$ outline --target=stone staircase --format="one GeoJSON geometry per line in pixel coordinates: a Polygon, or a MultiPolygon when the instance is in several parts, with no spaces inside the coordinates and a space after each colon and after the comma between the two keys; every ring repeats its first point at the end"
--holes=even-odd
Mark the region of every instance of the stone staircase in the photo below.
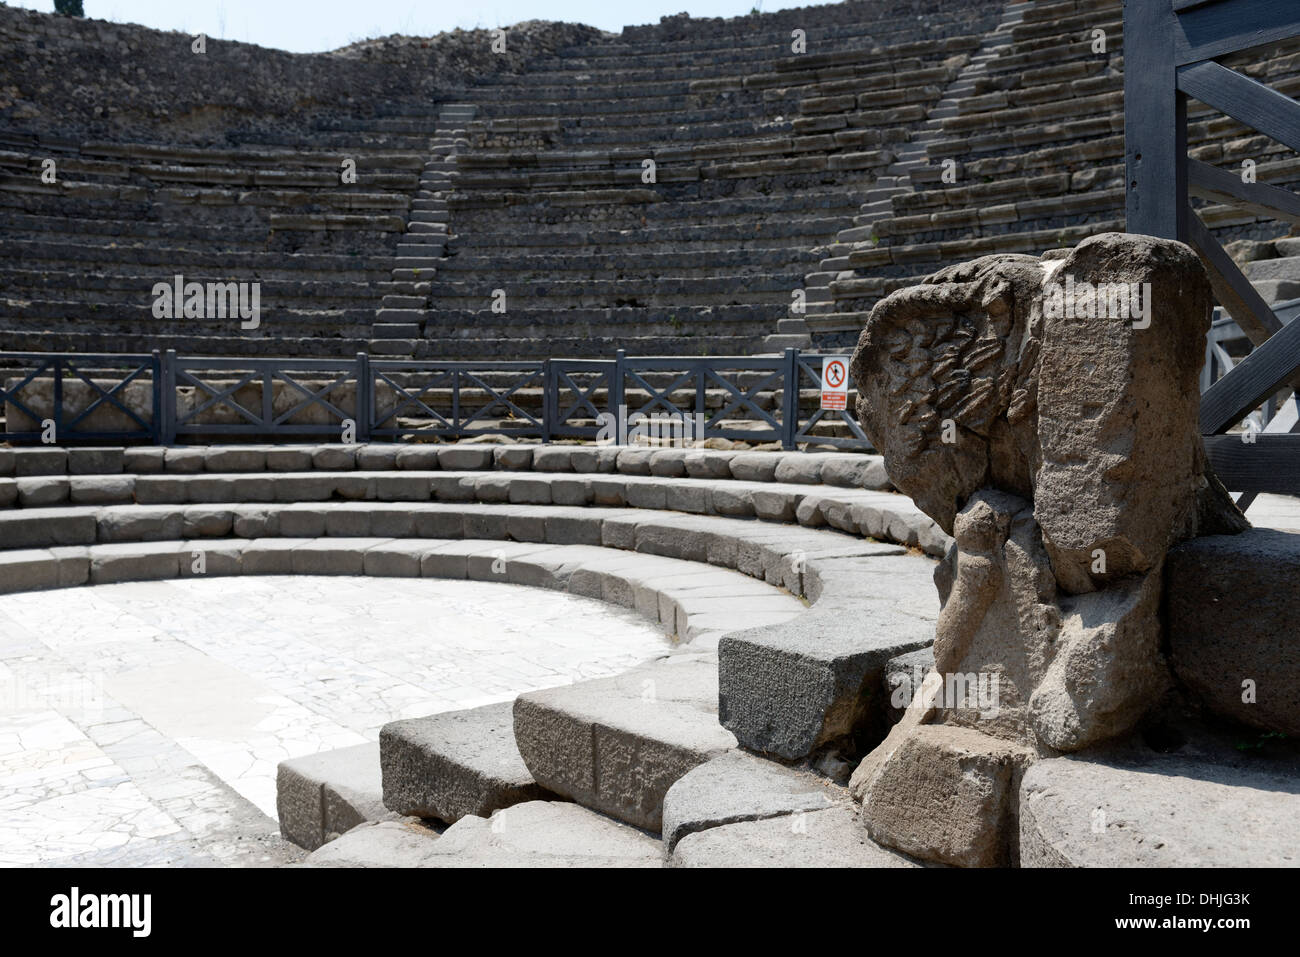
{"type": "MultiPolygon", "coordinates": [[[[977,78],[986,74],[989,62],[1007,49],[1010,29],[1022,22],[1025,9],[1031,6],[1031,2],[1010,2],[1006,7],[996,28],[981,38],[980,46],[945,89],[943,95],[929,112],[923,127],[898,152],[895,160],[877,180],[850,227],[840,231],[829,251],[834,254],[822,260],[817,271],[805,276],[806,306],[801,328],[806,337],[810,327],[821,333],[843,332],[854,336],[865,324],[866,314],[835,313],[831,285],[835,280],[852,278],[848,255],[856,243],[875,241],[875,224],[891,214],[893,197],[910,191],[912,172],[930,165],[928,148],[939,140],[944,119],[957,115],[960,101],[975,91],[977,78]]],[[[785,320],[792,332],[800,320],[785,320]]]]}
{"type": "Polygon", "coordinates": [[[444,104],[439,111],[436,131],[429,147],[430,159],[424,165],[416,198],[412,200],[406,234],[396,248],[391,290],[385,293],[373,325],[370,352],[378,356],[413,357],[422,336],[429,309],[428,290],[439,269],[445,262],[449,228],[448,193],[459,150],[467,145],[465,126],[477,114],[473,104],[444,104]]]}

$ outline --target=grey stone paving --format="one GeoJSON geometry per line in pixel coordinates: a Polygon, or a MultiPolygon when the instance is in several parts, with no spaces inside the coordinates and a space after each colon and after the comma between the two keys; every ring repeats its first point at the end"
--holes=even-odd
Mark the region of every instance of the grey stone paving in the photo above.
{"type": "Polygon", "coordinates": [[[0,863],[278,864],[298,858],[277,836],[274,776],[279,760],[375,740],[387,721],[512,699],[519,692],[622,671],[669,648],[660,628],[629,611],[564,593],[488,583],[360,578],[266,577],[155,582],[4,596],[0,601],[0,863]]]}

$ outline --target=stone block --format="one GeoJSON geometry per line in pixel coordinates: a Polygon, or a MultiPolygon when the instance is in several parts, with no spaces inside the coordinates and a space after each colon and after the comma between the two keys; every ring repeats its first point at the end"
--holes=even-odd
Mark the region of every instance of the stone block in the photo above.
{"type": "Polygon", "coordinates": [[[650,459],[658,450],[644,448],[622,448],[616,459],[616,468],[619,473],[627,475],[650,475],[650,459]]]}
{"type": "Polygon", "coordinates": [[[1293,867],[1300,858],[1300,816],[1296,812],[1300,773],[1295,756],[1265,759],[1224,742],[1195,741],[1173,753],[1159,753],[1137,742],[1067,757],[1039,760],[1025,773],[1019,796],[1019,862],[1022,867],[1233,868],[1293,867]]]}
{"type": "Polygon", "coordinates": [[[687,453],[686,449],[660,449],[652,454],[649,461],[650,475],[669,478],[681,478],[687,475],[685,460],[687,453]]]}
{"type": "Polygon", "coordinates": [[[49,550],[43,549],[0,551],[0,593],[4,594],[57,587],[61,585],[59,565],[49,550]]]}
{"type": "Polygon", "coordinates": [[[161,543],[128,543],[99,545],[92,550],[90,561],[89,578],[90,584],[105,584],[130,581],[164,580],[180,577],[180,546],[175,542],[161,543]]]}
{"type": "Polygon", "coordinates": [[[382,577],[421,577],[421,560],[426,552],[436,546],[435,542],[410,540],[404,541],[398,540],[376,545],[366,550],[363,559],[363,572],[367,575],[382,577]]]}
{"type": "Polygon", "coordinates": [[[835,802],[848,803],[847,793],[822,779],[740,751],[733,751],[716,757],[688,772],[670,787],[664,799],[662,835],[666,850],[670,852],[682,838],[689,834],[743,821],[757,820],[828,808],[835,802]]]}
{"type": "Polygon", "coordinates": [[[533,462],[534,448],[529,446],[509,445],[495,447],[493,454],[493,463],[495,468],[503,470],[518,471],[525,471],[533,468],[533,462]]]}
{"type": "Polygon", "coordinates": [[[810,453],[799,454],[790,453],[781,457],[774,471],[773,478],[775,482],[798,484],[820,484],[822,480],[821,474],[823,463],[823,456],[810,453]]]}
{"type": "Polygon", "coordinates": [[[16,479],[16,484],[18,503],[25,508],[34,508],[65,503],[69,500],[70,487],[68,478],[63,476],[42,476],[16,479]]]}
{"type": "Polygon", "coordinates": [[[124,470],[125,450],[120,447],[74,447],[67,450],[67,467],[69,475],[108,475],[119,474],[124,470]]]}
{"type": "Polygon", "coordinates": [[[700,479],[732,479],[730,461],[737,453],[715,450],[695,450],[687,452],[683,460],[688,477],[700,479]]]}
{"type": "Polygon", "coordinates": [[[123,450],[123,471],[132,474],[151,474],[163,472],[165,468],[166,449],[159,447],[130,447],[123,450]]]}
{"type": "Polygon", "coordinates": [[[578,446],[573,449],[571,460],[573,471],[580,473],[612,473],[617,471],[617,460],[622,448],[615,446],[578,446]]]}
{"type": "Polygon", "coordinates": [[[791,760],[805,758],[824,748],[855,742],[870,744],[882,737],[885,725],[884,667],[891,658],[927,645],[934,639],[934,621],[899,612],[888,603],[823,598],[808,612],[784,623],[735,632],[722,638],[719,644],[719,718],[744,747],[791,760]]]}
{"type": "Polygon", "coordinates": [[[877,490],[887,490],[891,488],[882,457],[873,455],[859,455],[849,456],[827,455],[822,465],[821,480],[824,484],[841,487],[877,490]]]}
{"type": "Polygon", "coordinates": [[[485,444],[460,444],[439,447],[439,467],[444,470],[483,470],[492,468],[494,446],[485,444]]]}
{"type": "Polygon", "coordinates": [[[67,451],[62,448],[33,448],[24,447],[11,450],[14,457],[13,475],[19,478],[26,477],[63,475],[67,473],[67,451]]]}
{"type": "Polygon", "coordinates": [[[318,848],[364,822],[385,820],[393,816],[383,807],[378,743],[366,743],[350,747],[313,754],[281,762],[277,769],[277,814],[282,835],[295,844],[309,850],[318,848]]]}
{"type": "Polygon", "coordinates": [[[775,473],[777,466],[787,453],[743,452],[735,455],[730,461],[729,466],[732,477],[737,480],[755,482],[775,482],[775,473]]]}
{"type": "Polygon", "coordinates": [[[320,847],[307,857],[300,866],[306,868],[414,868],[436,866],[432,861],[439,839],[435,832],[424,826],[408,822],[385,821],[369,824],[359,825],[337,839],[320,847]]]}
{"type": "Polygon", "coordinates": [[[875,844],[866,834],[851,807],[837,806],[824,809],[738,822],[686,835],[675,847],[669,861],[669,867],[750,868],[880,868],[915,867],[915,863],[904,856],[875,844]]]}
{"type": "Polygon", "coordinates": [[[69,496],[72,503],[93,505],[104,504],[127,504],[134,501],[134,493],[135,477],[128,475],[111,475],[106,474],[72,477],[69,481],[69,496]]]}
{"type": "Polygon", "coordinates": [[[1034,756],[1028,749],[968,728],[924,724],[909,733],[866,788],[861,811],[869,835],[875,842],[923,860],[968,867],[1010,866],[1015,862],[1017,797],[1022,775],[1034,756]]]}
{"type": "Polygon", "coordinates": [[[631,824],[657,831],[661,825],[663,800],[668,788],[688,770],[735,746],[735,738],[716,722],[717,668],[711,661],[677,658],[639,667],[619,676],[522,694],[513,706],[515,735],[521,756],[536,781],[549,790],[631,824]]]}
{"type": "Polygon", "coordinates": [[[260,472],[266,469],[266,449],[254,446],[214,446],[205,450],[204,459],[204,468],[207,472],[224,473],[260,472]]]}
{"type": "Polygon", "coordinates": [[[96,517],[92,512],[81,508],[51,508],[28,514],[16,511],[0,514],[0,541],[10,548],[49,547],[55,545],[72,545],[91,544],[96,541],[96,517]]]}
{"type": "Polygon", "coordinates": [[[328,471],[349,471],[355,468],[356,445],[328,445],[316,447],[312,452],[312,467],[317,470],[328,471]]]}
{"type": "Polygon", "coordinates": [[[380,744],[384,804],[394,812],[453,823],[470,814],[485,817],[500,809],[527,801],[544,799],[547,793],[537,784],[521,758],[514,739],[512,701],[478,708],[393,722],[381,729],[380,744]]]}
{"type": "Polygon", "coordinates": [[[183,474],[191,474],[203,471],[205,467],[206,449],[202,447],[169,447],[165,450],[164,463],[165,472],[183,474]]]}
{"type": "Polygon", "coordinates": [[[383,471],[395,469],[397,456],[403,446],[391,444],[362,445],[358,447],[355,460],[357,469],[371,471],[383,471]]]}
{"type": "Polygon", "coordinates": [[[288,446],[278,446],[266,449],[265,462],[267,470],[273,472],[299,472],[308,471],[313,468],[313,456],[312,449],[308,448],[288,446]]]}
{"type": "Polygon", "coordinates": [[[398,447],[395,458],[395,465],[400,470],[425,471],[433,471],[439,469],[439,450],[437,446],[429,445],[412,445],[398,447]]]}
{"type": "Polygon", "coordinates": [[[135,542],[174,541],[183,535],[185,510],[166,506],[138,506],[125,508],[107,508],[99,513],[97,521],[97,534],[99,542],[135,542]]]}
{"type": "Polygon", "coordinates": [[[1300,648],[1295,640],[1300,613],[1300,535],[1266,529],[1253,529],[1237,535],[1197,537],[1169,551],[1165,567],[1164,598],[1169,655],[1175,674],[1200,703],[1219,715],[1262,729],[1300,737],[1300,648]]]}
{"type": "Polygon", "coordinates": [[[467,817],[446,829],[421,867],[597,868],[662,867],[662,847],[656,838],[576,804],[552,801],[532,801],[498,811],[491,818],[467,817]]]}
{"type": "Polygon", "coordinates": [[[432,484],[429,476],[400,474],[376,475],[373,480],[376,498],[382,501],[401,502],[429,502],[433,496],[432,484]]]}

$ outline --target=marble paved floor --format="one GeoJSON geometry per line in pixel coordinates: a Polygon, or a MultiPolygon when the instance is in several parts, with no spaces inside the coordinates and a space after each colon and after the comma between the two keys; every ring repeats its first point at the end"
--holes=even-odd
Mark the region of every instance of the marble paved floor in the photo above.
{"type": "Polygon", "coordinates": [[[96,865],[275,865],[299,856],[277,836],[274,778],[277,763],[286,758],[375,740],[386,721],[506,700],[523,691],[617,673],[668,648],[659,629],[629,611],[563,593],[503,584],[422,579],[275,576],[134,583],[0,596],[0,866],[35,864],[96,865]]]}

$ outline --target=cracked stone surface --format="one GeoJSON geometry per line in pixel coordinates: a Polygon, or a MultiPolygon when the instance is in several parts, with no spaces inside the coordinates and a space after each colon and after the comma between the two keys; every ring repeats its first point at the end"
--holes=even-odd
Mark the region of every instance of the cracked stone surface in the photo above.
{"type": "Polygon", "coordinates": [[[494,583],[419,579],[273,576],[130,583],[0,597],[0,866],[43,864],[137,866],[274,866],[300,860],[304,853],[281,840],[275,818],[275,766],[286,758],[377,740],[380,727],[389,721],[508,700],[521,692],[619,673],[671,648],[660,629],[629,610],[565,593],[494,583]]]}

